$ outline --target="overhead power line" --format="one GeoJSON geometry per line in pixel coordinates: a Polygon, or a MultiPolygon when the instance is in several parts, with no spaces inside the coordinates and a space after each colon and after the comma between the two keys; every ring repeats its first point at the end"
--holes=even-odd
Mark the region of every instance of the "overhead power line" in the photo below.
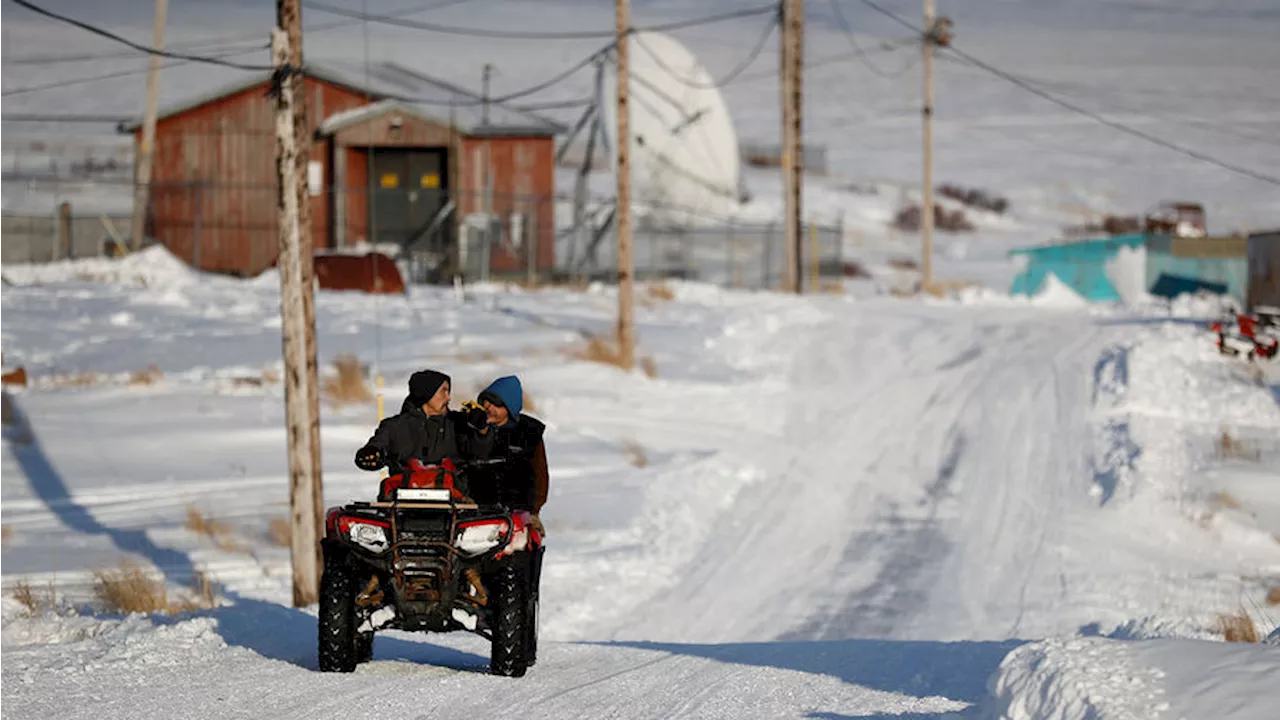
{"type": "MultiPolygon", "coordinates": [[[[947,48],[950,52],[981,69],[1043,99],[1116,130],[1199,161],[1245,176],[1271,184],[1280,185],[1280,177],[1273,176],[1222,160],[1204,153],[1172,142],[1117,121],[1112,120],[1098,113],[1061,98],[1018,76],[995,67],[955,47],[953,42],[947,48]]],[[[872,0],[861,0],[864,4],[923,35],[923,30],[872,0]]]]}
{"type": "MultiPolygon", "coordinates": [[[[118,78],[138,75],[148,73],[147,68],[118,71],[114,72],[53,82],[3,91],[0,97],[7,97],[51,90],[118,78]]],[[[161,70],[190,64],[191,61],[179,60],[161,64],[161,70]]],[[[227,52],[224,56],[228,57],[243,54],[248,51],[227,52]]]]}
{"type": "MultiPolygon", "coordinates": [[[[193,51],[200,50],[212,50],[216,53],[236,49],[226,46],[258,41],[256,45],[243,49],[247,52],[269,49],[268,43],[262,41],[263,32],[252,32],[172,44],[171,50],[193,51]]],[[[61,64],[136,57],[137,50],[123,50],[97,53],[41,55],[13,58],[7,58],[4,62],[16,65],[38,65],[61,64]]],[[[438,10],[472,1],[470,0],[439,0],[431,3],[419,3],[387,13],[390,17],[399,17],[438,10]]],[[[307,26],[303,32],[315,33],[356,26],[360,21],[341,20],[307,26]]]]}
{"type": "MultiPolygon", "coordinates": [[[[554,40],[599,39],[616,37],[616,30],[585,31],[550,31],[546,32],[490,29],[484,28],[455,26],[396,18],[387,15],[363,13],[319,2],[305,2],[307,7],[345,17],[399,27],[443,34],[495,39],[530,40],[554,40]]],[[[646,31],[665,32],[776,12],[777,4],[773,3],[766,6],[732,11],[681,21],[676,21],[640,28],[633,28],[632,31],[646,31]]]]}
{"type": "Polygon", "coordinates": [[[781,22],[781,9],[779,5],[778,11],[765,26],[756,43],[742,61],[721,79],[706,83],[695,81],[675,70],[665,63],[659,53],[653,51],[643,40],[640,34],[633,35],[636,42],[655,62],[663,71],[682,84],[695,89],[716,89],[732,83],[755,62],[763,51],[774,30],[781,22]]]}
{"type": "Polygon", "coordinates": [[[843,12],[839,0],[828,0],[835,14],[837,22],[846,40],[852,49],[854,58],[859,60],[865,67],[875,74],[886,79],[898,79],[913,68],[916,60],[909,61],[903,68],[894,72],[884,70],[871,61],[869,55],[862,47],[855,36],[852,26],[843,12]]]}
{"type": "Polygon", "coordinates": [[[147,54],[244,70],[265,71],[274,69],[269,65],[257,65],[234,62],[215,57],[160,50],[140,44],[104,29],[68,16],[59,14],[40,7],[26,0],[10,0],[16,4],[40,15],[65,23],[147,54]]]}
{"type": "Polygon", "coordinates": [[[49,122],[56,123],[113,124],[131,119],[120,116],[89,114],[61,114],[39,113],[15,113],[0,115],[0,120],[7,122],[49,122]]]}
{"type": "Polygon", "coordinates": [[[1172,142],[1120,122],[1112,120],[1098,113],[1056,96],[1017,76],[990,65],[952,46],[949,50],[971,64],[1057,105],[1119,131],[1192,158],[1233,172],[1275,185],[1280,185],[1280,177],[1268,175],[1245,167],[1224,161],[1199,151],[1172,142]]]}

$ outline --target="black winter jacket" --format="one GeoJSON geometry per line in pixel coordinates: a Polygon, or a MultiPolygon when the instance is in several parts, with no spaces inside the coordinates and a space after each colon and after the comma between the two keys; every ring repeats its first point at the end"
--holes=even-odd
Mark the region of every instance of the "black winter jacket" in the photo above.
{"type": "Polygon", "coordinates": [[[480,504],[503,503],[516,508],[538,511],[546,499],[548,488],[548,476],[543,437],[545,426],[541,421],[522,413],[512,426],[488,427],[488,432],[482,435],[469,431],[469,456],[481,459],[496,458],[510,458],[514,461],[501,466],[497,470],[477,469],[469,475],[470,495],[480,504]]]}
{"type": "Polygon", "coordinates": [[[465,412],[451,411],[439,416],[427,416],[420,407],[406,399],[399,414],[383,420],[365,446],[382,449],[387,459],[388,472],[398,474],[412,457],[428,464],[437,464],[447,457],[456,461],[467,455],[469,436],[475,433],[467,425],[465,412]]]}

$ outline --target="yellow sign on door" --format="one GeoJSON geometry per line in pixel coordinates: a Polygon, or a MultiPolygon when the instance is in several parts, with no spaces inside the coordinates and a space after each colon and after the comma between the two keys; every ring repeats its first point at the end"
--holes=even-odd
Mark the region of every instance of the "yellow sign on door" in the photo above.
{"type": "Polygon", "coordinates": [[[426,189],[437,189],[440,185],[440,177],[438,173],[430,173],[421,175],[420,180],[420,187],[426,189]]]}
{"type": "Polygon", "coordinates": [[[382,173],[380,180],[380,184],[383,189],[391,189],[399,187],[399,177],[397,173],[382,173]]]}

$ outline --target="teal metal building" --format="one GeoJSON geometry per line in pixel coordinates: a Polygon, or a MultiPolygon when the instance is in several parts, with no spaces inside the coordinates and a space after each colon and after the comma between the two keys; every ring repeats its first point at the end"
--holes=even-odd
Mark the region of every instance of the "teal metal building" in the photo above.
{"type": "Polygon", "coordinates": [[[1107,302],[1120,300],[1121,296],[1106,272],[1108,263],[1116,257],[1123,248],[1136,249],[1144,246],[1147,238],[1145,234],[1138,233],[1012,250],[1010,256],[1025,264],[1021,272],[1012,282],[1011,293],[1017,295],[1035,295],[1050,273],[1090,302],[1107,302]]]}
{"type": "Polygon", "coordinates": [[[1024,266],[1012,282],[1011,293],[1017,295],[1035,295],[1050,273],[1090,302],[1117,302],[1123,298],[1108,273],[1108,267],[1124,249],[1145,251],[1143,287],[1151,294],[1169,298],[1202,290],[1233,297],[1243,305],[1247,297],[1249,281],[1248,245],[1245,238],[1229,237],[1176,237],[1164,235],[1137,233],[1013,250],[1010,255],[1024,266]]]}

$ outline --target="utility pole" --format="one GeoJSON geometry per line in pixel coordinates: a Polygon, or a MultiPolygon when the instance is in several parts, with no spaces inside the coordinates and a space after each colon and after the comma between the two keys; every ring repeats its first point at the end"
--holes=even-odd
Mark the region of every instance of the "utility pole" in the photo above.
{"type": "Polygon", "coordinates": [[[933,70],[935,9],[933,0],[924,0],[924,21],[925,35],[922,42],[923,62],[923,83],[922,134],[923,140],[922,211],[922,291],[929,291],[933,284],[932,273],[932,244],[935,219],[933,181],[933,70]]]}
{"type": "Polygon", "coordinates": [[[141,249],[150,197],[150,183],[157,117],[158,87],[162,57],[157,53],[163,49],[163,36],[167,12],[167,0],[156,0],[153,35],[153,53],[149,56],[144,118],[141,141],[136,159],[135,192],[131,228],[134,251],[141,249]]]}
{"type": "Polygon", "coordinates": [[[629,372],[634,366],[635,345],[633,321],[633,282],[634,266],[632,254],[632,233],[630,200],[629,67],[629,39],[631,30],[629,18],[629,0],[617,0],[617,40],[616,44],[617,62],[617,171],[617,205],[615,217],[618,241],[618,288],[619,312],[617,333],[619,365],[629,372]]]}
{"type": "Polygon", "coordinates": [[[299,225],[298,159],[294,113],[295,96],[288,34],[283,25],[287,17],[282,10],[297,0],[278,0],[278,26],[272,31],[272,58],[276,73],[274,92],[279,250],[278,265],[281,282],[281,305],[288,456],[290,483],[291,556],[294,606],[308,606],[317,600],[319,573],[318,513],[313,486],[316,477],[308,397],[310,384],[314,382],[314,364],[308,369],[306,319],[304,295],[311,290],[303,285],[302,243],[299,225]]]}
{"type": "Polygon", "coordinates": [[[802,255],[803,231],[802,226],[803,160],[801,151],[803,90],[803,36],[804,0],[784,0],[782,21],[781,78],[783,129],[782,155],[785,217],[785,244],[784,291],[798,293],[802,292],[802,255]]]}
{"type": "MultiPolygon", "coordinates": [[[[318,352],[315,331],[314,260],[314,244],[311,229],[309,168],[312,144],[312,131],[309,119],[304,75],[300,72],[290,76],[295,100],[293,108],[294,135],[297,148],[297,177],[299,244],[306,351],[307,401],[312,469],[311,482],[314,510],[314,525],[317,538],[315,549],[317,568],[322,567],[323,560],[318,541],[325,508],[323,495],[318,368],[318,352]]],[[[287,32],[291,67],[303,68],[303,47],[301,5],[297,0],[277,0],[277,24],[287,32]]]]}

